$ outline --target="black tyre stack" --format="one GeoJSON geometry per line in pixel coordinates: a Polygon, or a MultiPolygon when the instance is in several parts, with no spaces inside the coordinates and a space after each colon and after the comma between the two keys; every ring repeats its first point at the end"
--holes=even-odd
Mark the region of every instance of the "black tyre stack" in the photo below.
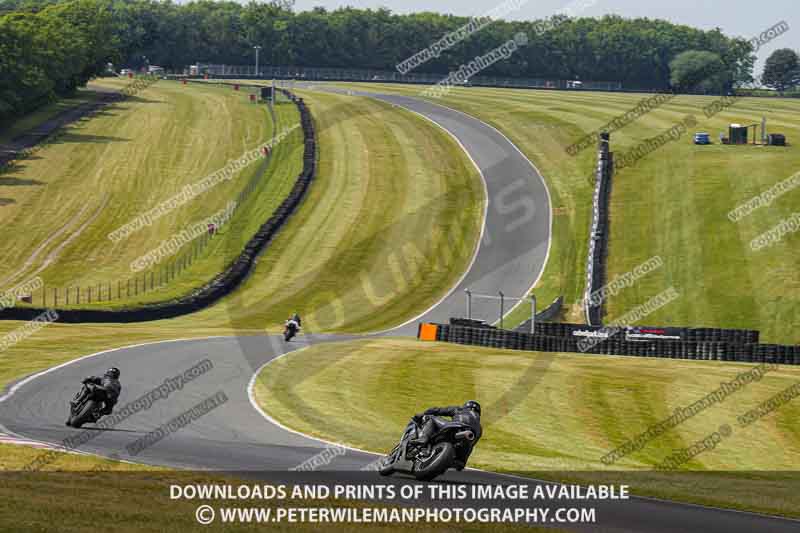
{"type": "Polygon", "coordinates": [[[603,328],[576,324],[556,323],[536,323],[535,334],[503,330],[490,327],[471,327],[459,325],[437,325],[437,341],[504,349],[545,352],[582,353],[708,361],[730,361],[755,363],[800,364],[800,346],[758,344],[759,332],[751,330],[670,328],[671,333],[680,332],[683,340],[652,339],[644,340],[627,340],[625,329],[611,330],[608,338],[591,338],[586,336],[586,332],[599,331],[603,328]]]}

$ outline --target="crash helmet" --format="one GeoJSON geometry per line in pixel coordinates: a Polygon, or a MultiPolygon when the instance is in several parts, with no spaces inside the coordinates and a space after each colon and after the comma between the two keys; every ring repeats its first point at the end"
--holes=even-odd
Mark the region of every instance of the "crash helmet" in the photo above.
{"type": "Polygon", "coordinates": [[[474,400],[470,400],[466,402],[465,403],[463,407],[466,409],[469,409],[475,411],[479,416],[481,413],[481,408],[480,404],[476,401],[474,400]]]}

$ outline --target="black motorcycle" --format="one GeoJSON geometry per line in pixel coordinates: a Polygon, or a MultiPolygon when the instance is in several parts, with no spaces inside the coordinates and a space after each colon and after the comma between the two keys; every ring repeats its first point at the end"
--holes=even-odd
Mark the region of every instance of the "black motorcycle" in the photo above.
{"type": "Polygon", "coordinates": [[[85,380],[81,389],[70,403],[70,415],[66,425],[76,428],[78,428],[87,423],[96,423],[101,417],[100,412],[104,403],[105,397],[105,392],[95,384],[85,380]]]}
{"type": "Polygon", "coordinates": [[[287,343],[294,337],[295,337],[298,331],[298,325],[293,321],[291,321],[286,324],[284,332],[284,338],[287,343]]]}
{"type": "Polygon", "coordinates": [[[473,443],[476,437],[474,432],[469,426],[456,422],[448,422],[441,426],[435,434],[429,440],[427,445],[423,446],[410,442],[419,436],[427,417],[423,417],[418,423],[414,418],[407,426],[400,442],[384,459],[379,469],[379,473],[383,476],[389,476],[396,472],[409,474],[421,481],[429,481],[444,473],[450,468],[463,469],[473,443]]]}

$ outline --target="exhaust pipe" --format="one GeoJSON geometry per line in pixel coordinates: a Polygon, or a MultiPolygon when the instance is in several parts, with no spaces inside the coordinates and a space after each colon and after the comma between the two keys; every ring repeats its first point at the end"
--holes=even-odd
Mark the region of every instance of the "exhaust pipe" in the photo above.
{"type": "Polygon", "coordinates": [[[475,433],[469,430],[464,430],[466,431],[457,432],[454,436],[458,439],[465,439],[469,441],[473,441],[475,438],[475,433]]]}

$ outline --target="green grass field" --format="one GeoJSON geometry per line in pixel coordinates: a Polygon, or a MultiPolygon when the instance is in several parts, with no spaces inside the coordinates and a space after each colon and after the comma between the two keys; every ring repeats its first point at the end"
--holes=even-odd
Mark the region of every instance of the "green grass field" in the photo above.
{"type": "MultiPolygon", "coordinates": [[[[91,286],[97,300],[98,284],[112,288],[116,306],[149,301],[159,301],[185,294],[214,276],[235,256],[232,241],[241,242],[240,235],[251,235],[287,194],[300,170],[302,134],[299,128],[277,147],[269,169],[256,193],[240,208],[232,222],[210,242],[199,259],[164,288],[128,298],[127,281],[135,276],[130,264],[188,226],[205,219],[224,208],[264,164],[252,164],[229,181],[220,184],[118,243],[110,241],[108,234],[181,191],[185,185],[196,183],[299,121],[299,115],[292,105],[276,106],[277,125],[273,123],[266,107],[249,104],[244,94],[212,87],[183,86],[174,82],[162,81],[89,120],[62,130],[56,140],[0,178],[0,195],[12,198],[15,202],[0,209],[0,219],[7,231],[8,246],[2,252],[1,286],[10,287],[39,275],[47,288],[82,287],[84,302],[91,286]],[[116,300],[121,282],[123,298],[116,300]]],[[[161,268],[173,261],[171,257],[149,270],[159,277],[161,268]]],[[[123,87],[125,82],[104,80],[103,86],[123,87]]],[[[65,305],[64,292],[58,305],[65,305]]]]}
{"type": "Polygon", "coordinates": [[[797,477],[784,479],[779,472],[795,470],[800,456],[800,431],[796,428],[800,407],[796,400],[746,428],[737,426],[737,417],[789,386],[800,382],[800,369],[783,366],[654,439],[641,449],[607,467],[600,458],[658,421],[669,418],[677,407],[688,407],[753,365],[558,354],[540,354],[394,339],[383,339],[320,345],[277,360],[264,369],[256,387],[257,400],[265,411],[295,430],[356,447],[384,453],[394,446],[410,416],[431,406],[452,405],[476,398],[483,404],[484,435],[470,461],[473,467],[512,473],[527,473],[579,481],[615,479],[634,485],[639,493],[687,501],[798,516],[797,477]],[[713,450],[708,450],[681,466],[677,474],[654,473],[655,466],[676,450],[686,448],[715,431],[722,424],[730,424],[733,433],[713,450]]]}
{"type": "MultiPolygon", "coordinates": [[[[791,266],[800,246],[800,234],[790,234],[772,248],[753,253],[748,245],[753,238],[773,227],[795,210],[799,192],[792,191],[736,224],[727,219],[727,212],[800,170],[800,104],[797,100],[746,98],[709,120],[702,111],[715,97],[681,96],[612,134],[612,150],[621,155],[649,137],[658,135],[690,113],[699,120],[695,130],[617,173],[613,183],[611,213],[611,239],[608,261],[608,280],[626,273],[656,255],[663,258],[665,266],[608,300],[607,320],[614,320],[672,285],[682,297],[649,317],[645,323],[660,325],[701,326],[761,329],[766,342],[800,343],[792,327],[800,318],[797,300],[800,295],[800,274],[791,266]],[[768,119],[768,131],[785,133],[791,145],[785,148],[774,147],[694,146],[691,141],[694,131],[708,131],[713,139],[731,123],[760,123],[763,115],[768,119]]],[[[503,131],[541,170],[549,186],[555,211],[552,250],[546,271],[535,291],[542,303],[564,294],[567,306],[563,320],[582,321],[579,303],[584,287],[586,254],[592,190],[589,181],[596,158],[592,147],[571,158],[565,147],[633,108],[647,95],[610,93],[469,88],[456,88],[445,98],[435,101],[474,115],[503,131]]],[[[336,84],[372,90],[416,95],[425,88],[420,86],[336,84]]],[[[524,320],[525,309],[514,315],[524,320]]]]}
{"type": "MultiPolygon", "coordinates": [[[[303,204],[261,258],[243,288],[213,307],[190,316],[152,323],[119,325],[51,325],[0,354],[0,384],[91,352],[143,342],[166,339],[278,331],[291,311],[298,310],[305,316],[304,326],[311,331],[341,331],[385,329],[417,315],[446,293],[470,261],[479,231],[482,191],[477,173],[452,139],[425,119],[372,100],[332,95],[304,94],[317,124],[321,150],[318,176],[303,204]],[[452,256],[440,255],[430,232],[453,224],[462,224],[463,242],[452,256]],[[430,268],[423,282],[411,279],[408,267],[430,268]],[[392,244],[402,242],[423,255],[405,255],[392,244]],[[327,313],[325,302],[335,302],[336,313],[327,313]],[[390,289],[393,299],[384,298],[390,289]]],[[[0,337],[24,325],[17,322],[0,322],[0,337]]],[[[240,252],[244,235],[231,239],[231,249],[240,252]]]]}

